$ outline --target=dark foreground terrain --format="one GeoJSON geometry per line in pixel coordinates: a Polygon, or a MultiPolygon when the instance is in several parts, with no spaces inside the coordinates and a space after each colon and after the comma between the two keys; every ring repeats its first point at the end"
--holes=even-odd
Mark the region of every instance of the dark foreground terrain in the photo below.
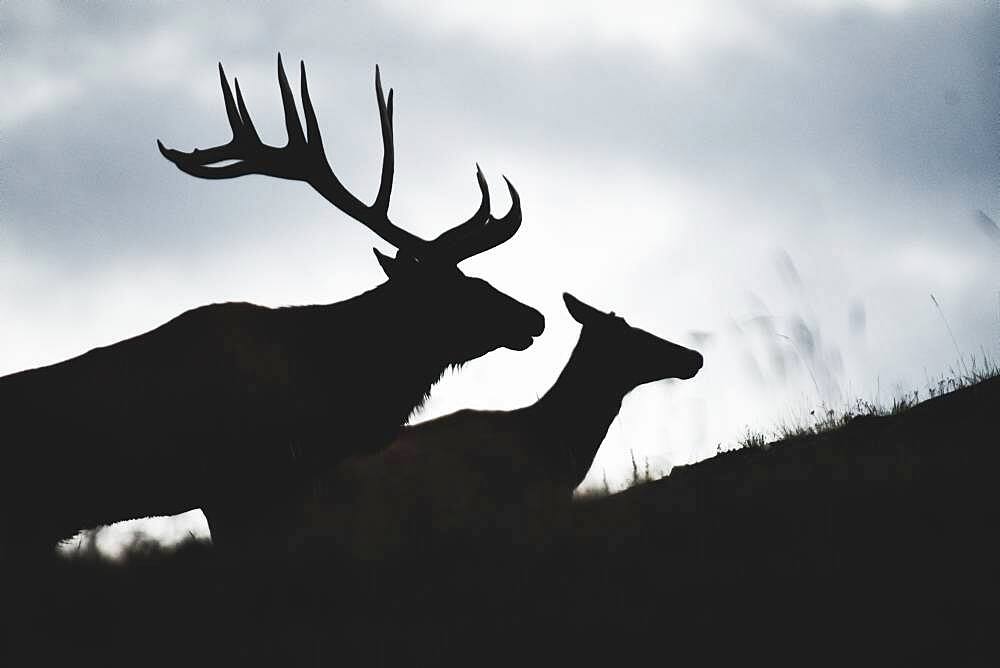
{"type": "Polygon", "coordinates": [[[860,418],[835,432],[722,454],[621,494],[564,507],[499,512],[474,531],[418,536],[402,554],[369,561],[346,557],[331,541],[315,538],[289,559],[221,560],[204,543],[192,542],[171,553],[139,546],[124,566],[88,559],[54,561],[23,572],[3,572],[0,665],[290,665],[351,666],[378,665],[665,665],[900,665],[985,666],[997,663],[998,580],[996,483],[1000,378],[927,401],[897,416],[860,418]]]}

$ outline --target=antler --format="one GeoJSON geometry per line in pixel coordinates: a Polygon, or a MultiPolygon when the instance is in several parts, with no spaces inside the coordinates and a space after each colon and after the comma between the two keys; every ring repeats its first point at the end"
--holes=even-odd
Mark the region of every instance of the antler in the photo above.
{"type": "Polygon", "coordinates": [[[464,243],[458,242],[450,259],[456,263],[473,256],[491,249],[510,239],[520,227],[522,220],[519,195],[508,179],[504,176],[504,180],[508,188],[511,199],[511,207],[507,214],[498,219],[488,215],[488,219],[482,226],[482,231],[464,243]]]}
{"type": "Polygon", "coordinates": [[[511,238],[519,228],[522,220],[519,195],[508,179],[503,177],[508,187],[512,202],[510,210],[499,220],[490,215],[490,200],[488,188],[483,173],[477,163],[477,179],[482,195],[482,201],[479,209],[469,220],[444,232],[431,242],[436,250],[447,256],[450,261],[456,264],[463,260],[496,247],[511,238]]]}
{"type": "Polygon", "coordinates": [[[432,242],[428,242],[393,224],[387,215],[394,170],[393,128],[392,124],[393,92],[390,88],[387,101],[383,93],[378,65],[376,69],[375,84],[383,143],[383,157],[379,190],[373,203],[367,206],[346,189],[333,172],[326,158],[315,113],[308,90],[304,64],[300,62],[301,97],[306,126],[304,134],[279,52],[278,59],[278,78],[289,142],[283,147],[270,146],[261,141],[245,105],[238,81],[234,79],[236,94],[235,100],[220,62],[219,73],[226,110],[233,136],[229,142],[215,147],[187,152],[167,148],[157,139],[161,154],[186,173],[199,178],[222,179],[258,174],[306,182],[337,208],[366,226],[397,249],[420,258],[432,257],[457,262],[498,245],[513,235],[520,223],[520,211],[516,192],[508,181],[513,204],[510,212],[498,221],[489,214],[489,194],[485,180],[477,164],[477,178],[482,195],[481,205],[469,220],[445,232],[432,242]],[[212,166],[222,161],[235,161],[229,164],[212,166]]]}

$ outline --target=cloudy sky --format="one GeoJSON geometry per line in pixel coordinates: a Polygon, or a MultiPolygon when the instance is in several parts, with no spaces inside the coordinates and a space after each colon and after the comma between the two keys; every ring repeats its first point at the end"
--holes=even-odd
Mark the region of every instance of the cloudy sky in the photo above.
{"type": "Polygon", "coordinates": [[[382,242],[301,184],[257,177],[207,182],[184,175],[158,155],[155,139],[182,150],[229,139],[215,63],[239,78],[259,131],[270,144],[285,140],[274,66],[278,50],[289,64],[304,60],[330,161],[348,186],[368,201],[377,189],[380,142],[372,82],[375,62],[395,90],[396,166],[392,219],[427,238],[464,217],[478,204],[473,165],[481,163],[493,190],[495,212],[509,206],[500,174],[508,175],[523,197],[524,225],[513,241],[462,266],[546,313],[547,333],[527,352],[497,351],[440,382],[419,420],[464,407],[511,408],[530,403],[551,385],[579,334],[559,299],[563,290],[706,355],[705,369],[691,381],[649,385],[629,395],[589,479],[619,485],[635,458],[659,472],[735,445],[746,428],[768,431],[820,406],[923,389],[970,354],[1000,356],[1000,245],[975,212],[1000,220],[1000,10],[994,1],[853,0],[616,2],[507,0],[502,2],[158,3],[4,2],[0,39],[0,374],[51,363],[153,328],[191,306],[238,299],[272,306],[339,301],[383,280],[369,248],[382,242]]]}

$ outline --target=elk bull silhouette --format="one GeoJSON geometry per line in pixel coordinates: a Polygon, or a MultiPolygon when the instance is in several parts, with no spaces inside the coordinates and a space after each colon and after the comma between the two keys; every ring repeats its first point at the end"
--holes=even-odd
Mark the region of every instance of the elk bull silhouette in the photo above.
{"type": "Polygon", "coordinates": [[[250,526],[275,513],[312,473],[352,455],[375,452],[389,444],[447,367],[464,363],[501,347],[525,350],[544,329],[544,316],[479,279],[465,276],[456,264],[499,245],[514,235],[522,220],[518,194],[507,181],[513,206],[501,219],[491,217],[488,189],[481,171],[476,173],[483,200],[474,216],[428,242],[391,223],[387,213],[393,177],[392,90],[385,101],[377,67],[375,83],[384,150],[379,191],[372,205],[364,205],[341,184],[327,163],[302,64],[301,95],[306,127],[304,131],[278,54],[278,77],[288,135],[287,147],[272,147],[259,140],[237,83],[235,101],[220,63],[221,89],[234,138],[221,146],[185,153],[158,145],[163,156],[187,174],[211,180],[257,174],[307,182],[334,206],[366,226],[398,250],[395,259],[375,253],[389,280],[369,292],[338,303],[272,309],[247,303],[213,304],[190,310],[154,330],[57,364],[0,377],[0,424],[4,463],[0,477],[0,552],[38,554],[79,529],[128,518],[178,513],[201,506],[216,543],[238,544],[250,526]]]}
{"type": "Polygon", "coordinates": [[[464,410],[403,429],[390,447],[375,454],[345,461],[330,484],[332,501],[307,507],[305,529],[299,539],[335,535],[350,549],[367,556],[402,547],[408,539],[421,540],[426,534],[492,524],[509,508],[515,509],[515,519],[525,501],[535,511],[539,503],[569,501],[575,488],[583,481],[627,394],[640,385],[668,378],[690,379],[702,368],[702,355],[627,324],[623,318],[597,310],[567,293],[563,295],[568,312],[582,327],[577,344],[553,387],[534,404],[512,411],[464,410]]]}

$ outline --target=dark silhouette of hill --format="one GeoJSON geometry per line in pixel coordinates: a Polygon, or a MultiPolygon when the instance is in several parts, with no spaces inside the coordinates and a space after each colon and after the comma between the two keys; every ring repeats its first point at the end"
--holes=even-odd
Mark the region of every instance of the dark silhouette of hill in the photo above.
{"type": "Polygon", "coordinates": [[[194,542],[170,554],[142,548],[123,566],[81,559],[38,566],[37,572],[4,573],[10,649],[39,664],[99,655],[109,664],[150,665],[625,665],[651,661],[658,665],[994,665],[997,587],[995,473],[998,468],[996,410],[1000,402],[1000,379],[992,379],[928,401],[897,415],[856,419],[841,429],[758,448],[744,448],[674,470],[670,477],[604,498],[497,514],[493,525],[413,544],[406,554],[389,559],[351,560],[319,540],[282,560],[225,557],[194,542]]]}

